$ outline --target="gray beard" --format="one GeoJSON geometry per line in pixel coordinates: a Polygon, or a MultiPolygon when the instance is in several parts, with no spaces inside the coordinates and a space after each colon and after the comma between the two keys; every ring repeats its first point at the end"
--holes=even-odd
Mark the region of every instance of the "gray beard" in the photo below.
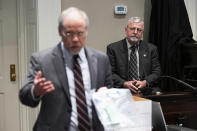
{"type": "Polygon", "coordinates": [[[139,40],[139,38],[135,37],[131,36],[133,37],[129,37],[129,40],[132,42],[137,43],[139,40]]]}

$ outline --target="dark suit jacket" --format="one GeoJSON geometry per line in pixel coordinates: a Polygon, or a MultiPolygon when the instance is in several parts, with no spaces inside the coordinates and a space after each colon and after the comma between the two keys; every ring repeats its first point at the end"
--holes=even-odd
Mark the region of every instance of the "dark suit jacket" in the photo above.
{"type": "MultiPolygon", "coordinates": [[[[126,81],[128,81],[128,49],[126,41],[126,39],[124,39],[117,42],[111,44],[107,46],[107,54],[110,60],[110,61],[112,68],[112,78],[114,82],[114,87],[123,87],[123,83],[126,81]]],[[[160,74],[160,65],[158,60],[158,56],[157,49],[154,45],[147,43],[143,42],[145,41],[140,41],[139,46],[139,72],[141,80],[146,80],[149,86],[150,85],[151,86],[155,80],[159,78],[160,74]]]]}
{"type": "MultiPolygon", "coordinates": [[[[41,107],[39,115],[33,129],[35,131],[68,131],[69,126],[70,124],[70,120],[72,108],[71,103],[69,90],[68,81],[64,64],[64,61],[62,53],[60,43],[56,47],[39,52],[35,53],[31,56],[30,65],[30,69],[24,85],[20,91],[19,96],[22,103],[31,107],[36,107],[41,100],[41,107]],[[45,95],[38,101],[34,101],[31,94],[31,89],[33,85],[34,78],[39,70],[41,70],[44,77],[49,80],[54,84],[55,90],[50,93],[45,95]]],[[[93,49],[85,48],[85,52],[87,57],[90,72],[91,80],[91,88],[98,89],[99,87],[106,86],[111,87],[112,85],[111,73],[111,69],[108,57],[104,54],[93,49]]],[[[93,131],[100,131],[104,130],[102,125],[99,120],[96,113],[94,105],[92,111],[93,121],[93,131]]]]}

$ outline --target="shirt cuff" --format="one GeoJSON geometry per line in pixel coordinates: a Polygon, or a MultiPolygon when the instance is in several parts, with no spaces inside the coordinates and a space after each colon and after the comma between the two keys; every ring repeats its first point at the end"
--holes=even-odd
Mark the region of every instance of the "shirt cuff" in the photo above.
{"type": "Polygon", "coordinates": [[[31,90],[31,94],[34,101],[38,101],[42,98],[40,97],[35,97],[34,92],[34,86],[32,86],[31,90]]]}

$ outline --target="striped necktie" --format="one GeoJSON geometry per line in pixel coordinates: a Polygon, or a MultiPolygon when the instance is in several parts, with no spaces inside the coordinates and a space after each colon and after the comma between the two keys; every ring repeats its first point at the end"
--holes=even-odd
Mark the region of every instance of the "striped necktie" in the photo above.
{"type": "Polygon", "coordinates": [[[78,117],[77,116],[78,122],[78,127],[79,131],[91,131],[90,120],[88,113],[88,110],[87,105],[85,92],[82,76],[81,69],[79,64],[77,60],[78,57],[79,59],[79,56],[78,55],[74,55],[74,65],[73,63],[74,67],[73,69],[74,75],[75,90],[76,96],[76,101],[78,117]]]}
{"type": "Polygon", "coordinates": [[[138,80],[138,73],[137,62],[137,58],[135,50],[136,50],[136,46],[132,46],[130,47],[131,51],[129,65],[128,67],[129,71],[128,77],[129,81],[134,79],[138,80]]]}

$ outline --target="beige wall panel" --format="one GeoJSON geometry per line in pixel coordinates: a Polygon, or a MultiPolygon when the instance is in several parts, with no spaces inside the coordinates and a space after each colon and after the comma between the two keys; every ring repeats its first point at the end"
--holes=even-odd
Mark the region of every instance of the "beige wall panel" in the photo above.
{"type": "Polygon", "coordinates": [[[125,37],[125,33],[124,29],[128,19],[132,16],[137,16],[144,17],[144,6],[145,0],[93,0],[62,0],[62,10],[63,10],[71,6],[74,6],[79,8],[83,10],[88,14],[90,21],[90,25],[88,35],[87,44],[90,48],[91,47],[95,48],[104,52],[106,52],[106,47],[109,43],[117,41],[124,38],[125,37]],[[120,4],[127,5],[127,7],[128,11],[126,15],[114,15],[114,6],[120,4]]]}

